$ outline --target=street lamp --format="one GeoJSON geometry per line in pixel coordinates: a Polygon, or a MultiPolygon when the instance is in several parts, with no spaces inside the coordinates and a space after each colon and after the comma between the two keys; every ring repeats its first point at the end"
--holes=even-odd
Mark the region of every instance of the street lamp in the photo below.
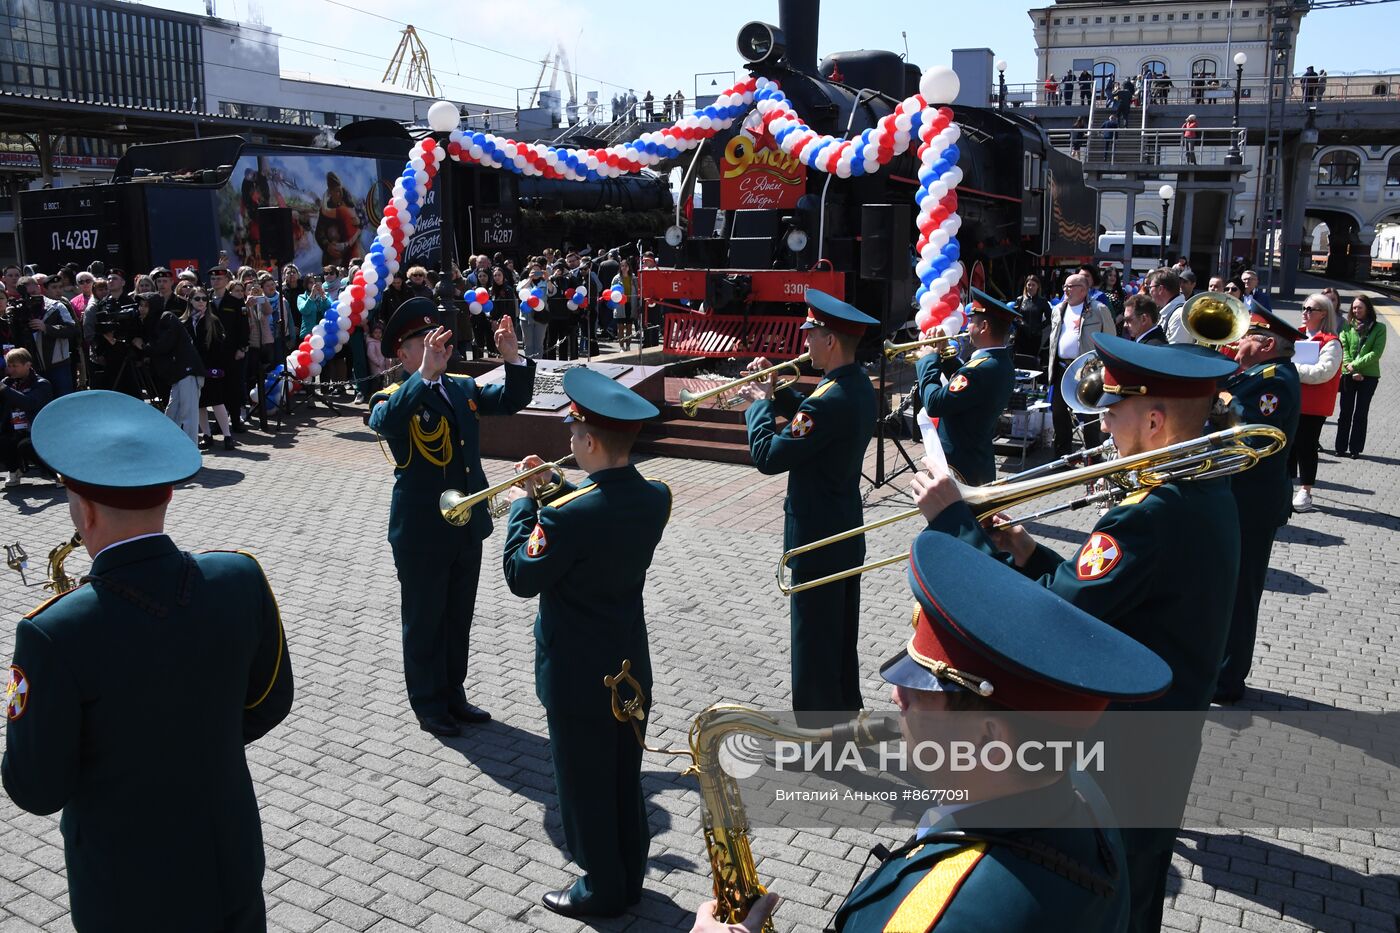
{"type": "Polygon", "coordinates": [[[1242,164],[1242,153],[1239,144],[1239,115],[1241,95],[1242,77],[1244,67],[1248,60],[1245,52],[1241,51],[1232,56],[1236,69],[1236,77],[1234,95],[1234,109],[1232,122],[1231,145],[1225,159],[1225,164],[1236,165],[1242,164]]]}
{"type": "Polygon", "coordinates": [[[995,65],[998,72],[998,111],[1004,111],[1007,99],[1007,86],[1005,80],[1005,74],[1008,64],[1005,60],[996,60],[995,65]]]}
{"type": "Polygon", "coordinates": [[[1158,193],[1162,203],[1162,214],[1160,244],[1161,265],[1166,266],[1167,262],[1168,210],[1175,193],[1173,186],[1169,184],[1163,184],[1159,189],[1158,193]]]}

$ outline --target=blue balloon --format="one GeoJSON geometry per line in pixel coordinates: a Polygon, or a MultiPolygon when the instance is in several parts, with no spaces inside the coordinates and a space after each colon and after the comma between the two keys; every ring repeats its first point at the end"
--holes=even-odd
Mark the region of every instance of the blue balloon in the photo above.
{"type": "Polygon", "coordinates": [[[485,134],[478,132],[471,134],[471,144],[484,148],[486,141],[485,134]]]}
{"type": "Polygon", "coordinates": [[[938,277],[936,272],[930,269],[919,278],[924,287],[931,287],[934,280],[938,277]]]}
{"type": "Polygon", "coordinates": [[[960,150],[956,144],[951,145],[942,153],[941,158],[946,161],[951,165],[956,165],[960,157],[960,150]]]}
{"type": "Polygon", "coordinates": [[[921,285],[916,289],[914,296],[914,300],[917,302],[923,295],[927,293],[928,290],[925,286],[921,285]]]}
{"type": "Polygon", "coordinates": [[[949,261],[949,266],[960,257],[960,247],[956,239],[951,239],[944,249],[943,254],[949,261]]]}

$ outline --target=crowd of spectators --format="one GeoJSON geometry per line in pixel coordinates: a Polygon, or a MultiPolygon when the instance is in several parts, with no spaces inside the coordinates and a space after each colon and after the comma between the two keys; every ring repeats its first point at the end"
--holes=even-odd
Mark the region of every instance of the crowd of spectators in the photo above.
{"type": "MultiPolygon", "coordinates": [[[[26,273],[14,264],[3,268],[6,310],[0,321],[0,345],[5,351],[6,374],[0,381],[0,460],[12,487],[27,470],[45,473],[28,444],[29,425],[39,409],[54,398],[83,388],[111,389],[154,402],[204,450],[214,449],[217,434],[224,450],[232,450],[272,386],[271,373],[331,309],[356,272],[356,263],[304,271],[291,263],[274,272],[217,265],[203,275],[161,267],[133,276],[95,261],[86,271],[70,264],[52,275],[26,273]]],[[[660,322],[644,320],[634,260],[655,267],[655,255],[625,256],[617,249],[595,257],[588,251],[546,249],[520,263],[501,254],[470,256],[465,270],[455,265],[445,274],[417,264],[397,272],[364,324],[325,366],[312,390],[365,403],[397,364],[383,356],[379,343],[384,324],[403,301],[419,296],[433,299],[454,335],[458,357],[482,360],[497,356],[491,332],[502,317],[510,317],[529,355],[549,359],[572,359],[644,341],[655,345],[660,322]],[[528,283],[545,291],[544,307],[534,311],[522,307],[521,290],[528,283]],[[604,293],[619,285],[627,298],[616,309],[603,304],[604,293]],[[478,287],[489,292],[490,312],[472,312],[478,287]],[[585,306],[570,308],[569,298],[581,285],[589,295],[585,306]]]]}

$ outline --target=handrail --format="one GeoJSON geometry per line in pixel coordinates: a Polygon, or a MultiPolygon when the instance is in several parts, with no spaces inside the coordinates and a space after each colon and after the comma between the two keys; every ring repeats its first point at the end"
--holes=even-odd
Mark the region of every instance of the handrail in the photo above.
{"type": "MultiPolygon", "coordinates": [[[[1400,100],[1400,73],[1387,72],[1340,75],[1313,76],[1297,75],[1290,77],[1286,98],[1291,102],[1328,104],[1337,102],[1388,101],[1400,100]]],[[[1198,106],[1229,105],[1233,103],[1235,85],[1233,74],[1209,77],[1203,84],[1189,77],[1170,76],[1171,86],[1164,89],[1154,82],[1149,82],[1148,105],[1198,106]]],[[[1042,83],[1007,83],[1008,106],[1084,106],[1077,85],[1068,105],[1064,101],[1062,86],[1058,88],[1052,98],[1042,83]]],[[[1262,75],[1241,80],[1241,103],[1262,102],[1267,95],[1268,79],[1262,75]]],[[[1104,101],[1101,83],[1095,79],[1093,101],[1104,101]]],[[[1140,87],[1133,106],[1142,106],[1143,98],[1140,87]]],[[[997,88],[989,89],[989,101],[994,103],[997,97],[997,88]]]]}
{"type": "Polygon", "coordinates": [[[1247,128],[1215,127],[1193,127],[1193,137],[1188,138],[1184,128],[1144,129],[1131,128],[1105,129],[1101,126],[1091,129],[1053,129],[1047,131],[1047,138],[1053,147],[1074,156],[1087,164],[1113,164],[1222,165],[1233,146],[1243,153],[1247,137],[1247,128]],[[1162,158],[1176,153],[1176,158],[1162,158]]]}

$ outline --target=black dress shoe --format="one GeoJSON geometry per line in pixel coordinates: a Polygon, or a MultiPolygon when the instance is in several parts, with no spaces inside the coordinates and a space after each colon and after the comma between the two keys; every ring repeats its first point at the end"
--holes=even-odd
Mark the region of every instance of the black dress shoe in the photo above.
{"type": "Polygon", "coordinates": [[[230,436],[226,436],[223,441],[223,447],[225,451],[232,451],[235,447],[235,440],[230,436]]]}
{"type": "Polygon", "coordinates": [[[455,719],[467,723],[478,724],[490,721],[492,717],[490,713],[470,703],[463,702],[461,705],[454,704],[449,707],[450,715],[455,719]]]}
{"type": "Polygon", "coordinates": [[[246,424],[241,421],[234,421],[231,427],[232,433],[237,434],[245,433],[248,429],[246,424]]]}
{"type": "Polygon", "coordinates": [[[434,735],[444,737],[453,737],[461,735],[461,730],[459,725],[449,717],[419,717],[420,729],[434,735]]]}
{"type": "Polygon", "coordinates": [[[547,892],[542,896],[542,903],[546,908],[563,916],[573,918],[589,916],[606,917],[613,917],[621,915],[624,909],[608,910],[600,910],[575,897],[572,888],[547,892]]]}

